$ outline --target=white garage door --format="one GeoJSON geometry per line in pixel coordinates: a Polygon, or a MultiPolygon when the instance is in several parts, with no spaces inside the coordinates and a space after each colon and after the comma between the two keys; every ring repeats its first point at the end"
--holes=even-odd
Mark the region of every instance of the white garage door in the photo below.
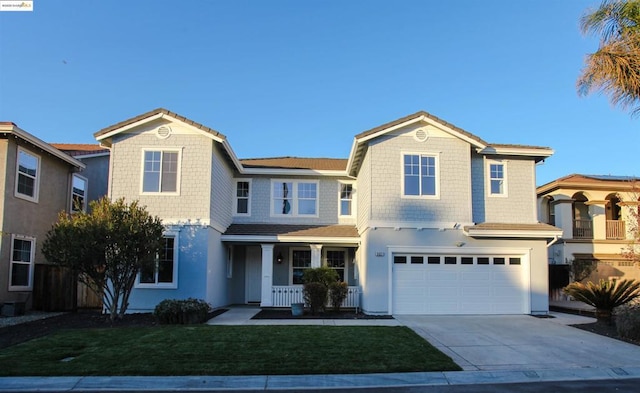
{"type": "Polygon", "coordinates": [[[393,254],[392,290],[392,305],[394,314],[528,314],[529,280],[525,257],[521,255],[443,255],[417,254],[393,254]]]}

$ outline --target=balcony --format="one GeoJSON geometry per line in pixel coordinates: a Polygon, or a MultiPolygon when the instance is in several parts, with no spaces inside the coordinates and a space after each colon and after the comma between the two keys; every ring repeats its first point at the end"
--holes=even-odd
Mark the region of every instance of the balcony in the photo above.
{"type": "Polygon", "coordinates": [[[591,220],[573,220],[573,239],[593,239],[593,225],[591,220]]]}
{"type": "Polygon", "coordinates": [[[624,221],[620,220],[606,220],[606,239],[611,240],[623,240],[626,238],[625,225],[624,221]]]}

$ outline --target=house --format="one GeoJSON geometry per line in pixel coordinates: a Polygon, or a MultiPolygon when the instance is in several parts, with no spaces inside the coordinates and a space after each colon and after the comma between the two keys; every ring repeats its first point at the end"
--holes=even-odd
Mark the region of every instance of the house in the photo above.
{"type": "Polygon", "coordinates": [[[108,196],[114,198],[137,199],[166,224],[165,245],[155,268],[140,273],[129,301],[131,312],[149,310],[165,298],[203,298],[215,307],[233,304],[258,304],[263,307],[286,307],[301,300],[301,277],[306,269],[323,265],[335,269],[351,290],[344,306],[357,306],[369,314],[544,314],[548,313],[546,244],[562,233],[557,227],[537,222],[535,183],[536,164],[553,154],[550,148],[519,145],[491,144],[426,112],[418,112],[356,135],[348,159],[286,157],[238,159],[224,134],[161,107],[95,132],[96,139],[111,152],[108,196]]]}
{"type": "Polygon", "coordinates": [[[109,150],[97,144],[80,144],[58,143],[51,143],[52,146],[85,164],[85,168],[79,176],[87,180],[86,189],[87,208],[90,202],[97,200],[107,195],[108,185],[108,176],[110,152],[109,150]]]}
{"type": "MultiPolygon", "coordinates": [[[[562,229],[562,237],[549,248],[548,259],[551,266],[566,266],[577,260],[591,261],[597,265],[597,270],[588,279],[594,281],[601,279],[621,278],[640,279],[640,267],[637,262],[628,260],[621,254],[629,247],[638,216],[633,214],[631,208],[638,212],[639,200],[638,178],[622,176],[570,174],[536,188],[540,215],[539,220],[562,229]]],[[[557,290],[551,293],[552,299],[559,299],[563,295],[557,290]]]]}
{"type": "Polygon", "coordinates": [[[85,208],[87,180],[80,174],[86,165],[21,129],[15,123],[0,121],[0,183],[0,305],[13,302],[26,303],[29,308],[33,301],[33,296],[40,288],[34,285],[37,270],[47,263],[39,248],[56,219],[60,211],[71,211],[85,208]]]}

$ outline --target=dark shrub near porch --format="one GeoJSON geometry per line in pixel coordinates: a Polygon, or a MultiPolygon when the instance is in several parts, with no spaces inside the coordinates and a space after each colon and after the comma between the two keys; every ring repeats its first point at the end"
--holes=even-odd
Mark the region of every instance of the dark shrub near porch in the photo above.
{"type": "Polygon", "coordinates": [[[168,299],[164,300],[157,305],[154,310],[154,315],[161,324],[198,324],[206,322],[210,308],[209,304],[200,299],[189,298],[185,300],[168,299]]]}

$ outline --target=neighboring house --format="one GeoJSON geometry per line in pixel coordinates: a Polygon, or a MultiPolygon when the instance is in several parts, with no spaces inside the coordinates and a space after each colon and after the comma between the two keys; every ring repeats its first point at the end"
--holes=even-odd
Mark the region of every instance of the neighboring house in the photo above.
{"type": "MultiPolygon", "coordinates": [[[[540,221],[562,228],[562,237],[549,248],[548,260],[550,265],[567,265],[576,260],[587,260],[597,263],[597,271],[591,275],[590,280],[617,278],[627,278],[640,279],[640,266],[624,257],[622,253],[628,246],[632,236],[635,218],[629,209],[638,209],[640,179],[622,176],[604,176],[572,174],[548,183],[537,188],[540,221]]],[[[552,298],[561,298],[560,292],[551,294],[552,298]]]]}
{"type": "Polygon", "coordinates": [[[305,269],[322,266],[332,267],[351,288],[345,306],[358,306],[370,314],[544,314],[548,312],[546,242],[562,233],[558,228],[536,222],[535,165],[553,153],[548,147],[493,144],[422,111],[356,135],[348,159],[280,157],[238,160],[224,134],[164,109],[157,109],[105,128],[94,135],[111,153],[108,196],[115,198],[137,199],[166,225],[165,246],[154,269],[140,273],[129,301],[131,312],[150,310],[164,298],[203,298],[215,307],[253,302],[264,307],[284,307],[301,300],[301,279],[305,269]]]}
{"type": "Polygon", "coordinates": [[[56,220],[60,211],[70,211],[73,199],[77,202],[76,206],[81,209],[86,206],[84,190],[72,188],[72,184],[76,184],[81,177],[79,172],[86,168],[84,164],[21,129],[13,123],[0,121],[0,304],[13,301],[26,302],[30,306],[34,289],[34,272],[36,267],[46,262],[40,250],[46,234],[56,220]]]}

